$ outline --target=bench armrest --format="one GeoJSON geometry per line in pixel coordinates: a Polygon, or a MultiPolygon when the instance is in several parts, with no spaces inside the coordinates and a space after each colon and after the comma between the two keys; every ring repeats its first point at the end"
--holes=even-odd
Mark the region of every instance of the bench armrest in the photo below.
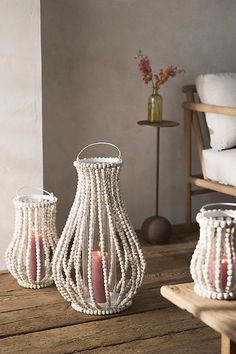
{"type": "Polygon", "coordinates": [[[211,105],[199,103],[189,102],[184,102],[182,106],[183,106],[183,108],[190,111],[203,112],[218,114],[228,115],[231,116],[235,116],[236,118],[236,108],[229,107],[223,106],[211,105]]]}

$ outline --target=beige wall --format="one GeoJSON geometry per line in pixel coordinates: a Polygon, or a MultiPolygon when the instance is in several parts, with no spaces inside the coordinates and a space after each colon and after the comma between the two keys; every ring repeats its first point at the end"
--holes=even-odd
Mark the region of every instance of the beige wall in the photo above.
{"type": "Polygon", "coordinates": [[[25,185],[34,186],[42,186],[43,179],[42,168],[42,140],[41,135],[42,131],[41,124],[42,120],[41,109],[41,60],[40,37],[40,7],[39,0],[0,0],[0,120],[1,124],[0,155],[0,210],[1,220],[0,239],[1,243],[0,252],[0,269],[5,268],[4,259],[5,250],[12,236],[14,228],[14,217],[15,213],[12,199],[15,195],[17,189],[25,185]]]}
{"type": "MultiPolygon", "coordinates": [[[[45,186],[56,193],[60,199],[59,206],[59,225],[63,226],[74,196],[76,184],[76,174],[72,163],[80,149],[87,144],[96,141],[103,140],[115,143],[121,148],[124,160],[122,179],[123,193],[131,219],[137,229],[146,217],[154,213],[155,199],[155,175],[156,133],[154,129],[137,126],[137,121],[146,118],[147,97],[151,90],[142,83],[134,56],[140,48],[150,56],[154,68],[158,69],[170,63],[181,66],[186,70],[186,74],[169,82],[162,92],[164,99],[164,120],[177,120],[181,124],[178,128],[164,129],[161,133],[160,181],[160,214],[169,218],[172,223],[182,223],[184,219],[183,176],[183,122],[181,104],[183,100],[181,85],[193,82],[199,73],[228,71],[236,71],[235,48],[236,33],[235,28],[236,2],[232,0],[103,0],[42,0],[43,103],[44,160],[45,178],[45,186]]],[[[204,203],[214,200],[209,195],[195,198],[195,211],[204,203]]]]}

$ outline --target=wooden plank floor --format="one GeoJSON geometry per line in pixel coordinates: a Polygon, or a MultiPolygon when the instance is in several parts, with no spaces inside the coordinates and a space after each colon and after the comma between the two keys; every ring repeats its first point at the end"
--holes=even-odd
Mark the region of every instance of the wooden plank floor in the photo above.
{"type": "Polygon", "coordinates": [[[46,354],[55,353],[123,353],[192,354],[218,354],[220,346],[219,335],[186,312],[182,311],[163,298],[160,294],[160,286],[167,284],[173,284],[191,281],[189,270],[189,263],[196,241],[196,235],[180,233],[173,235],[171,244],[163,246],[150,246],[143,242],[144,249],[147,262],[147,272],[144,283],[137,296],[132,307],[126,311],[117,315],[109,316],[90,316],[77,313],[70,306],[60,295],[54,286],[39,290],[31,290],[20,287],[8,273],[0,274],[0,353],[26,353],[35,354],[42,353],[46,354]]]}

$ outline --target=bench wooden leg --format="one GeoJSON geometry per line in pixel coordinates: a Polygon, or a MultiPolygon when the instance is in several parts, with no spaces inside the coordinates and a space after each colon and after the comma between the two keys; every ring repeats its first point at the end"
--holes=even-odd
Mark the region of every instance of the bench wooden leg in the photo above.
{"type": "Polygon", "coordinates": [[[184,110],[184,154],[185,176],[185,221],[188,226],[190,226],[191,222],[191,185],[188,180],[188,178],[191,174],[191,122],[192,118],[191,116],[191,112],[187,110],[184,110]]]}
{"type": "Polygon", "coordinates": [[[234,342],[228,337],[224,335],[222,335],[221,338],[221,354],[236,354],[236,343],[234,342]]]}
{"type": "Polygon", "coordinates": [[[185,221],[186,225],[190,227],[192,221],[191,214],[191,185],[189,183],[185,182],[185,221]]]}

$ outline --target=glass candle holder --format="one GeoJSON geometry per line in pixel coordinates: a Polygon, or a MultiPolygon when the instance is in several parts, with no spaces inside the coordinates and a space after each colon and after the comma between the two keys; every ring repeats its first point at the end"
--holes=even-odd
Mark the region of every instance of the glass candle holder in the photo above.
{"type": "MultiPolygon", "coordinates": [[[[52,274],[52,257],[58,240],[55,221],[56,219],[56,208],[57,198],[52,194],[40,189],[34,188],[48,194],[31,194],[17,195],[13,200],[16,212],[14,235],[6,251],[5,255],[7,268],[20,285],[24,287],[37,289],[51,285],[53,283],[52,274]]],[[[27,189],[30,187],[25,187],[20,190],[27,189]]]]}
{"type": "Polygon", "coordinates": [[[88,314],[101,315],[110,314],[122,311],[131,305],[133,298],[142,282],[145,268],[145,263],[142,250],[137,237],[127,215],[120,193],[119,178],[122,162],[119,149],[111,143],[95,143],[88,146],[81,151],[74,163],[78,176],[77,192],[65,226],[56,249],[53,261],[53,273],[56,286],[63,297],[68,301],[75,310],[88,314]],[[118,157],[97,157],[80,159],[81,153],[88,147],[99,144],[113,145],[119,152],[118,157]]]}
{"type": "Polygon", "coordinates": [[[214,299],[225,300],[236,298],[236,242],[235,238],[236,210],[236,204],[226,203],[222,203],[218,204],[212,204],[204,206],[198,214],[196,219],[200,227],[200,237],[192,258],[190,267],[190,271],[195,284],[194,289],[197,294],[201,296],[214,299]]]}

